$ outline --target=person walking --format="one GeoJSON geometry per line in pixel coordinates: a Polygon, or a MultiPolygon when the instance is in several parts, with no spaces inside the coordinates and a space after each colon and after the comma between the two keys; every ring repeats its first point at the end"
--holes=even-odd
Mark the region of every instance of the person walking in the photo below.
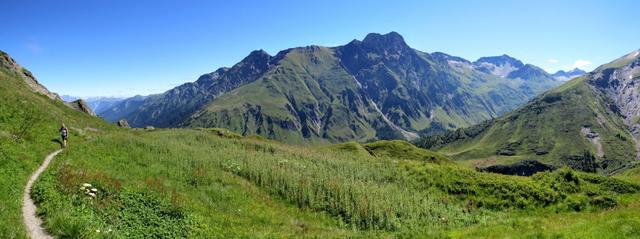
{"type": "Polygon", "coordinates": [[[62,144],[63,148],[66,148],[67,144],[68,136],[68,129],[63,122],[59,131],[62,139],[62,144]]]}

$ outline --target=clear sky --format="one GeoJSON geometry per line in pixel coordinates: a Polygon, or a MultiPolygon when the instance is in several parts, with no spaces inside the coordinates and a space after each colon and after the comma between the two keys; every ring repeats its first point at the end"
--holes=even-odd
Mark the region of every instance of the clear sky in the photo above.
{"type": "Polygon", "coordinates": [[[473,60],[483,56],[507,54],[552,72],[577,66],[588,70],[640,48],[640,1],[630,0],[576,1],[519,0],[462,1],[458,0],[436,1],[419,0],[411,1],[372,0],[312,1],[295,0],[289,1],[177,1],[113,1],[82,0],[70,1],[1,0],[0,7],[2,25],[0,32],[0,49],[9,53],[21,64],[32,71],[45,86],[58,93],[77,96],[127,96],[162,92],[184,82],[194,81],[199,75],[213,71],[222,66],[230,66],[242,59],[252,50],[263,49],[272,54],[287,48],[314,44],[328,46],[343,45],[354,39],[361,39],[369,32],[387,33],[392,30],[402,34],[409,45],[418,50],[429,52],[439,51],[473,60]]]}

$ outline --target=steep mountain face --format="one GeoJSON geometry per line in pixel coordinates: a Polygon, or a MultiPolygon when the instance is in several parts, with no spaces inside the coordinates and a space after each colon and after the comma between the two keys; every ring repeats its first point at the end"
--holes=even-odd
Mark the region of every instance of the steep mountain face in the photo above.
{"type": "Polygon", "coordinates": [[[0,67],[12,72],[17,72],[31,90],[37,93],[44,95],[53,100],[61,100],[58,94],[49,91],[47,88],[40,84],[30,71],[24,68],[20,65],[10,56],[6,53],[0,50],[0,67]]]}
{"type": "Polygon", "coordinates": [[[134,113],[143,104],[144,100],[151,96],[142,96],[138,95],[136,96],[121,100],[108,108],[104,109],[97,114],[102,118],[110,122],[116,122],[119,120],[124,118],[124,116],[134,113]]]}
{"type": "Polygon", "coordinates": [[[262,51],[254,52],[232,68],[224,68],[202,77],[198,81],[180,86],[161,95],[148,97],[139,107],[126,114],[110,114],[106,119],[126,118],[134,127],[149,125],[164,127],[177,126],[188,127],[225,127],[244,134],[258,134],[288,142],[361,140],[401,138],[413,139],[420,133],[426,134],[466,126],[495,117],[509,111],[522,104],[535,95],[559,83],[546,73],[534,74],[539,68],[524,64],[507,56],[482,59],[475,63],[442,53],[429,54],[410,48],[399,34],[393,32],[388,34],[369,34],[361,41],[355,40],[346,45],[332,48],[313,46],[288,49],[280,52],[273,57],[262,51]]]}
{"type": "Polygon", "coordinates": [[[524,160],[534,160],[559,166],[568,166],[586,171],[610,174],[615,173],[635,165],[639,157],[637,143],[640,136],[640,95],[637,88],[640,80],[640,63],[638,50],[611,63],[602,66],[587,75],[572,80],[557,88],[547,92],[515,111],[489,122],[475,126],[421,139],[417,143],[425,148],[439,149],[460,160],[468,160],[480,167],[496,164],[507,164],[524,160]]]}
{"type": "Polygon", "coordinates": [[[290,49],[279,53],[276,57],[278,64],[259,80],[232,91],[215,100],[187,120],[182,126],[199,127],[222,126],[244,134],[258,134],[289,142],[299,142],[324,138],[336,140],[363,139],[373,138],[376,134],[376,126],[389,127],[382,117],[360,89],[356,80],[342,67],[330,48],[312,46],[303,48],[290,49]]]}
{"type": "Polygon", "coordinates": [[[566,71],[561,70],[557,72],[552,75],[556,80],[563,81],[567,81],[577,77],[581,76],[587,73],[585,71],[578,68],[575,68],[575,69],[568,71],[564,72],[566,71]]]}
{"type": "Polygon", "coordinates": [[[125,109],[123,110],[108,110],[102,114],[107,120],[114,121],[125,117],[131,125],[140,127],[150,125],[161,127],[170,127],[175,126],[213,99],[228,91],[237,87],[254,81],[264,73],[269,67],[269,63],[271,56],[264,51],[260,50],[253,52],[239,63],[230,68],[221,68],[211,73],[200,76],[197,81],[181,85],[162,94],[150,96],[137,104],[139,99],[126,100],[112,108],[125,109]]]}

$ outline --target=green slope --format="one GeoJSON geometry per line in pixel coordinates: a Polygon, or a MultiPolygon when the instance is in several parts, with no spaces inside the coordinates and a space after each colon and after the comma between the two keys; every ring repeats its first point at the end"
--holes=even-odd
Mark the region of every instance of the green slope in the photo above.
{"type": "Polygon", "coordinates": [[[375,130],[371,124],[385,124],[378,114],[359,93],[357,83],[339,64],[338,60],[332,53],[331,49],[322,47],[295,48],[284,53],[278,67],[274,69],[266,76],[253,83],[243,86],[220,97],[189,119],[183,124],[192,127],[204,127],[214,125],[225,127],[245,135],[250,134],[258,134],[290,143],[319,140],[325,138],[340,141],[352,139],[365,140],[375,137],[375,130]]]}
{"type": "Polygon", "coordinates": [[[26,238],[22,223],[21,210],[22,190],[30,174],[37,168],[48,153],[60,148],[58,130],[62,121],[70,128],[70,142],[72,149],[77,143],[92,140],[86,135],[87,127],[101,131],[111,127],[99,119],[73,109],[67,106],[60,100],[53,100],[44,95],[34,92],[25,82],[25,69],[14,63],[12,59],[5,53],[0,51],[0,209],[0,237],[7,238],[26,238]]]}
{"type": "Polygon", "coordinates": [[[506,216],[530,213],[547,217],[557,213],[598,212],[605,208],[627,208],[630,196],[636,196],[640,186],[615,179],[563,169],[556,172],[539,174],[533,177],[517,177],[478,172],[451,163],[432,163],[431,156],[443,162],[449,161],[444,157],[403,143],[391,141],[368,144],[351,144],[317,148],[292,146],[223,134],[218,131],[177,129],[171,130],[112,132],[96,135],[96,140],[85,142],[59,157],[35,187],[34,193],[43,214],[48,230],[59,236],[74,237],[134,237],[138,235],[203,238],[255,237],[264,238],[316,237],[331,238],[357,237],[368,238],[401,237],[442,237],[454,231],[465,231],[470,226],[491,224],[506,216]],[[80,188],[86,182],[98,189],[98,196],[92,200],[80,188]]]}
{"type": "MultiPolygon", "coordinates": [[[[629,115],[625,115],[625,110],[635,103],[631,100],[624,102],[612,98],[612,92],[626,92],[621,90],[602,87],[602,75],[609,71],[606,81],[616,86],[621,84],[614,71],[620,73],[630,71],[629,65],[634,61],[625,61],[627,65],[615,64],[615,68],[610,67],[613,63],[599,68],[587,76],[576,78],[557,88],[540,95],[524,106],[498,119],[473,127],[449,132],[442,135],[427,137],[417,141],[417,144],[427,148],[437,149],[455,159],[464,160],[469,164],[481,167],[496,164],[505,164],[530,159],[561,166],[566,165],[580,170],[610,174],[635,166],[636,158],[636,137],[632,134],[629,115]]],[[[636,78],[629,78],[630,82],[636,78]]]]}

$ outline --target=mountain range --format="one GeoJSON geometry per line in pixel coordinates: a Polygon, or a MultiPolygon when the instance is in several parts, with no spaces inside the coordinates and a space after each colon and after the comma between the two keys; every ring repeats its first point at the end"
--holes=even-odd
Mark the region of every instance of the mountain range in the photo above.
{"type": "Polygon", "coordinates": [[[201,76],[194,82],[181,85],[164,93],[143,98],[137,97],[124,100],[98,114],[111,122],[125,118],[134,127],[154,126],[159,127],[218,127],[227,128],[245,135],[255,134],[287,142],[336,142],[352,140],[365,141],[396,138],[415,139],[421,134],[427,135],[474,124],[497,117],[522,105],[535,96],[562,83],[539,67],[524,63],[507,55],[480,58],[476,62],[438,52],[427,53],[416,50],[408,46],[401,35],[395,32],[384,34],[369,33],[363,40],[354,40],[345,45],[334,47],[311,46],[286,49],[273,56],[262,50],[254,51],[241,61],[230,68],[225,67],[201,76]]]}
{"type": "Polygon", "coordinates": [[[514,111],[496,119],[468,128],[460,129],[442,134],[426,137],[418,141],[419,145],[426,148],[437,149],[459,160],[464,160],[479,167],[500,164],[509,164],[527,160],[533,160],[556,166],[568,166],[585,171],[614,174],[636,165],[640,156],[638,140],[640,136],[640,93],[638,89],[640,82],[640,51],[635,51],[609,63],[601,66],[586,75],[574,79],[537,97],[530,102],[514,111]]]}
{"type": "Polygon", "coordinates": [[[62,95],[60,98],[66,102],[71,102],[76,101],[82,98],[86,104],[98,115],[101,115],[103,111],[109,109],[123,101],[126,97],[89,97],[85,98],[73,96],[66,95],[62,95]]]}
{"type": "Polygon", "coordinates": [[[553,74],[552,75],[554,78],[560,81],[567,81],[577,77],[581,76],[587,73],[585,71],[578,68],[574,68],[573,70],[568,71],[560,70],[553,74]]]}
{"type": "MultiPolygon", "coordinates": [[[[89,114],[87,103],[79,99],[66,103],[37,82],[34,76],[0,51],[0,203],[0,235],[4,238],[28,238],[34,234],[28,228],[43,225],[41,234],[53,238],[109,237],[114,236],[166,238],[256,237],[281,238],[393,238],[450,237],[473,238],[484,235],[489,239],[519,234],[525,237],[570,237],[584,231],[580,238],[632,238],[639,213],[635,203],[639,197],[638,168],[608,177],[563,168],[552,172],[540,172],[531,177],[519,177],[479,172],[459,164],[443,154],[418,148],[405,141],[350,142],[312,147],[289,145],[256,137],[244,137],[224,129],[121,129],[89,114]],[[57,136],[61,122],[69,128],[69,145],[62,151],[57,136]],[[25,213],[30,197],[33,201],[31,213],[25,213]],[[25,224],[25,218],[43,222],[25,224]],[[557,221],[568,222],[557,230],[557,221]]],[[[594,162],[594,156],[584,152],[578,160],[569,161],[587,171],[595,164],[614,174],[622,161],[616,161],[611,152],[633,152],[633,138],[637,136],[637,103],[637,87],[640,65],[635,52],[584,77],[577,78],[536,98],[529,104],[503,117],[458,132],[480,132],[493,141],[502,142],[503,138],[520,137],[531,130],[531,137],[539,137],[540,126],[547,123],[561,135],[574,135],[577,128],[595,145],[600,140],[612,146],[602,145],[607,161],[594,162]],[[523,125],[517,130],[503,124],[504,118],[523,125]],[[497,138],[486,129],[496,132],[505,129],[497,138]],[[538,124],[528,123],[522,118],[531,118],[538,124]],[[539,120],[535,114],[548,115],[539,120]]],[[[499,149],[501,154],[516,158],[524,151],[517,147],[522,143],[499,149]]],[[[581,152],[568,142],[539,140],[544,147],[556,143],[572,152],[581,152]]],[[[534,163],[525,164],[552,170],[556,168],[534,163]]],[[[308,71],[315,74],[317,69],[308,66],[308,71]]],[[[216,98],[221,99],[242,87],[216,98]]],[[[557,153],[555,148],[550,148],[549,155],[557,153]]],[[[514,168],[501,168],[504,173],[514,168]]],[[[627,162],[635,159],[631,154],[627,162]]]]}

